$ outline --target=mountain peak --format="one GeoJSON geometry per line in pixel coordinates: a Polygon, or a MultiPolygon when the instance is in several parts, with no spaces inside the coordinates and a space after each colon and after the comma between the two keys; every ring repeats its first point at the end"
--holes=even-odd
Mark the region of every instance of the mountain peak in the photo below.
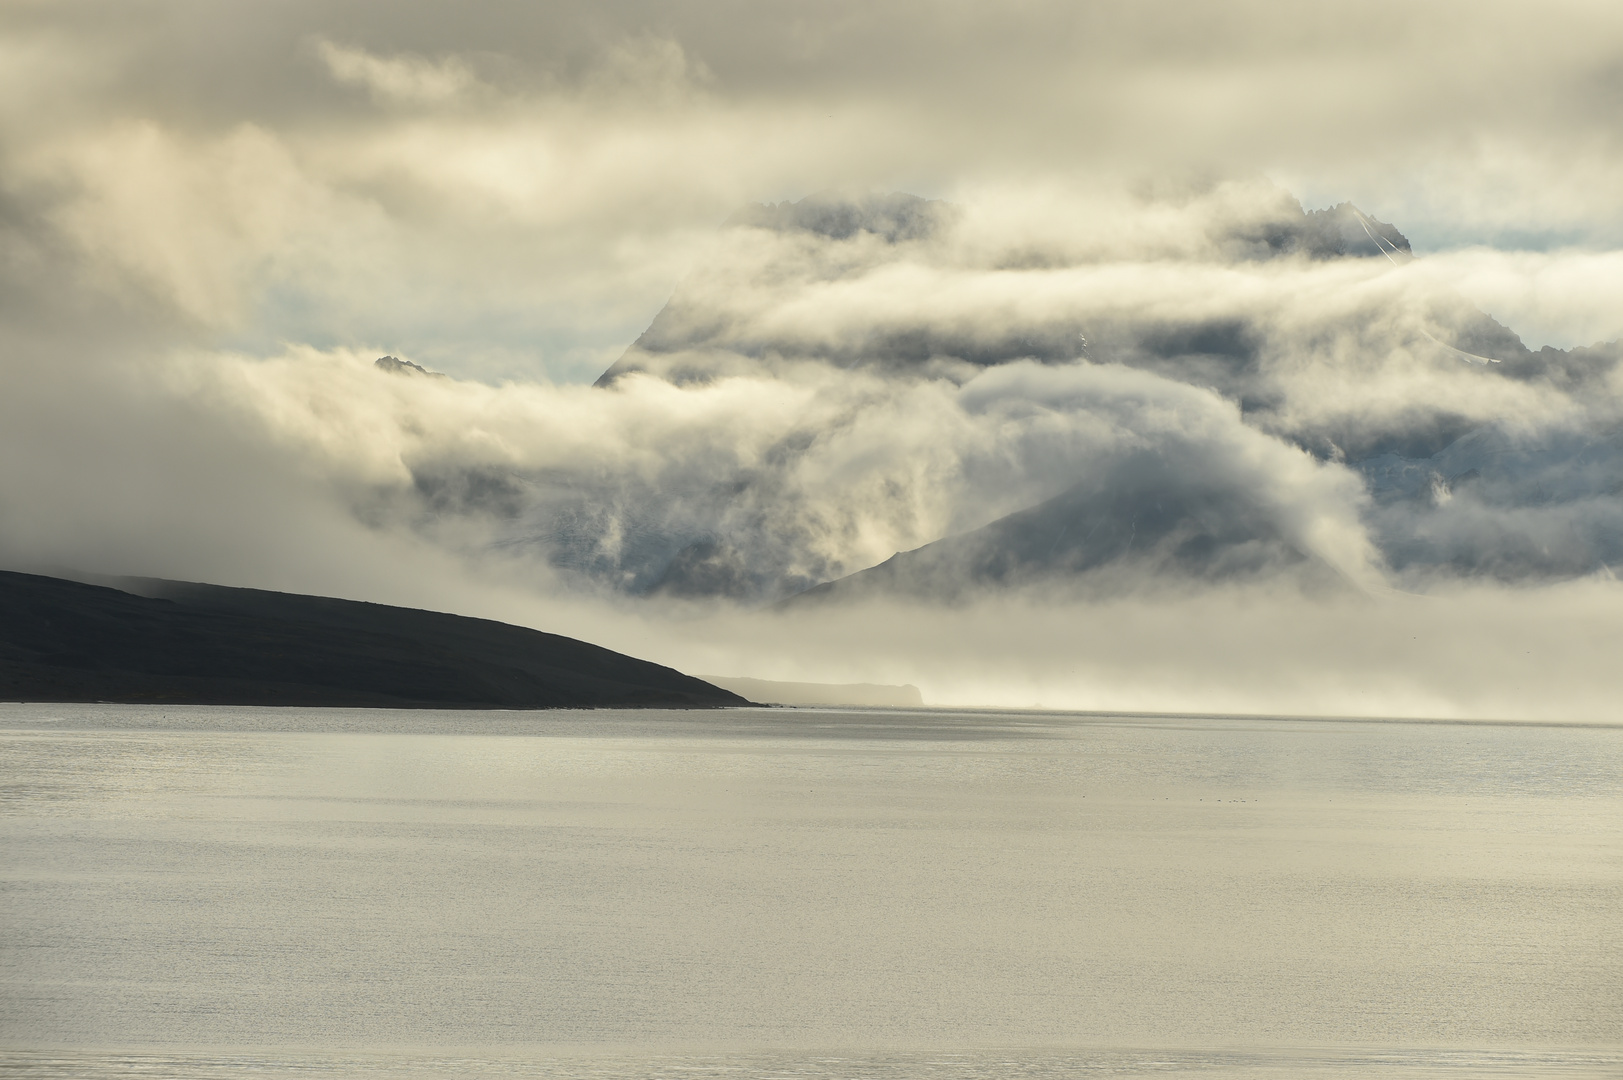
{"type": "Polygon", "coordinates": [[[374,364],[378,369],[392,374],[411,375],[421,375],[433,378],[449,378],[442,373],[434,372],[412,362],[403,360],[393,356],[385,356],[377,359],[374,364]]]}
{"type": "Polygon", "coordinates": [[[1392,225],[1381,221],[1365,213],[1351,202],[1343,202],[1329,208],[1305,212],[1306,232],[1306,250],[1316,258],[1384,256],[1395,261],[1405,261],[1413,256],[1410,241],[1392,225]]]}

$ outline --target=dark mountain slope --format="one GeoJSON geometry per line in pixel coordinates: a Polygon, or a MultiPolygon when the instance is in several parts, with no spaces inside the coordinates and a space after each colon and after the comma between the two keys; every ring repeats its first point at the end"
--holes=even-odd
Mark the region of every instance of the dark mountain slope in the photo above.
{"type": "Polygon", "coordinates": [[[1169,580],[1216,582],[1288,574],[1308,586],[1333,589],[1346,583],[1340,573],[1293,542],[1278,525],[1269,509],[1238,490],[1205,481],[1177,463],[1144,453],[1132,456],[1096,477],[1034,507],[1006,516],[978,529],[897,554],[877,566],[813,588],[790,599],[788,605],[819,601],[888,597],[951,603],[986,589],[1052,588],[1088,582],[1108,590],[1110,582],[1097,575],[1114,569],[1169,580]]]}
{"type": "Polygon", "coordinates": [[[744,699],[680,672],[572,639],[482,619],[336,599],[148,579],[121,581],[129,591],[34,575],[0,571],[0,700],[149,702],[153,703],[466,708],[655,707],[689,708],[747,704],[744,699]]]}

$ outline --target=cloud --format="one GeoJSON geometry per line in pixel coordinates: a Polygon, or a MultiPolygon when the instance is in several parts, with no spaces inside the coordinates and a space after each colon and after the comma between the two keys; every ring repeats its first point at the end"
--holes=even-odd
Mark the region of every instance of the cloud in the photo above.
{"type": "Polygon", "coordinates": [[[852,606],[796,607],[791,614],[735,613],[684,624],[680,637],[626,631],[624,639],[688,671],[748,672],[762,678],[919,685],[927,705],[1182,712],[1188,715],[1246,714],[1468,718],[1578,722],[1623,720],[1614,654],[1623,643],[1616,614],[1623,596],[1615,579],[1590,579],[1534,590],[1475,583],[1423,596],[1404,594],[1303,597],[1293,589],[1274,591],[1251,584],[1195,593],[1173,590],[1154,596],[1095,598],[1086,603],[1052,603],[1026,595],[1004,595],[959,608],[877,600],[852,606]]]}
{"type": "MultiPolygon", "coordinates": [[[[1388,574],[1485,573],[1513,579],[1590,573],[1617,558],[1609,525],[1618,505],[1604,478],[1616,460],[1614,395],[1584,392],[1616,382],[1616,358],[1561,355],[1556,369],[1408,263],[1253,251],[1247,207],[1277,207],[1246,188],[1183,222],[1197,237],[1189,251],[1148,261],[1057,263],[1055,252],[1008,267],[1005,251],[960,239],[953,214],[915,236],[742,225],[729,229],[607,388],[479,384],[381,374],[364,352],[297,349],[267,360],[199,353],[178,366],[186,387],[298,455],[366,520],[431,538],[470,559],[531,557],[577,587],[634,595],[773,600],[1063,496],[1070,515],[1118,517],[1140,551],[1175,543],[1219,577],[1305,558],[1366,589],[1388,574]],[[1498,350],[1504,360],[1482,366],[1459,358],[1498,350]]],[[[1098,529],[1059,518],[1030,525],[1051,532],[1049,559],[1098,529]]],[[[1168,555],[1114,582],[1139,589],[1190,561],[1168,555]]],[[[973,574],[939,567],[933,588],[950,592],[973,574]]]]}
{"type": "Polygon", "coordinates": [[[1472,246],[1428,257],[1421,270],[1450,285],[1481,308],[1494,313],[1504,323],[1515,328],[1535,347],[1546,344],[1564,349],[1623,339],[1623,311],[1615,299],[1623,293],[1623,251],[1576,249],[1545,251],[1503,250],[1472,246]]]}
{"type": "Polygon", "coordinates": [[[435,104],[451,101],[477,87],[479,82],[467,64],[458,57],[448,57],[435,61],[409,54],[381,58],[362,49],[346,47],[319,37],[312,46],[334,79],[341,83],[366,88],[376,101],[413,104],[435,104]]]}
{"type": "MultiPolygon", "coordinates": [[[[95,274],[153,294],[241,345],[272,353],[282,341],[382,345],[476,377],[588,380],[646,323],[716,224],[747,199],[780,198],[838,185],[910,187],[972,206],[1022,207],[1000,213],[1044,234],[1053,218],[1087,219],[1095,236],[1075,241],[1102,250],[1122,220],[1143,232],[1153,215],[1111,212],[1124,185],[1150,179],[1163,196],[1204,187],[1203,177],[1269,172],[1312,198],[1353,199],[1437,249],[1492,237],[1603,248],[1623,242],[1614,191],[1622,158],[1604,106],[1616,96],[1617,17],[1608,5],[1567,5],[1552,19],[1515,5],[1227,6],[1220,15],[1188,4],[1024,5],[994,15],[964,5],[768,6],[723,16],[702,6],[654,15],[638,4],[484,5],[476,18],[418,4],[77,3],[14,6],[1,33],[13,78],[4,120],[6,186],[28,215],[54,220],[86,246],[95,274]]],[[[1566,305],[1563,290],[1524,315],[1537,343],[1575,344],[1606,320],[1566,305]]],[[[1165,243],[1187,244],[1172,197],[1158,197],[1165,243]]],[[[1121,238],[1117,253],[1142,257],[1144,236],[1121,238]]]]}
{"type": "MultiPolygon", "coordinates": [[[[1448,289],[1449,275],[1376,256],[1344,258],[1304,244],[1320,221],[1268,186],[1242,183],[1176,201],[1113,205],[1114,229],[1100,242],[1087,215],[1041,234],[1016,225],[1001,242],[987,222],[1010,220],[994,203],[960,210],[914,200],[815,204],[726,228],[607,388],[417,379],[377,371],[368,350],[295,346],[269,358],[202,348],[167,351],[146,377],[203,415],[227,417],[368,527],[411,536],[467,562],[531,560],[549,583],[612,594],[770,601],[1064,496],[1071,516],[1108,514],[1128,523],[1123,552],[1163,551],[1113,586],[1143,589],[1180,566],[1249,573],[1305,558],[1366,589],[1395,570],[1413,585],[1429,574],[1487,573],[1510,579],[1591,573],[1619,558],[1612,542],[1616,359],[1605,353],[1543,360],[1448,289]],[[1461,363],[1487,353],[1499,363],[1461,363]]],[[[165,246],[88,228],[81,242],[154,258],[165,246]]],[[[1048,558],[1094,532],[1055,519],[1048,558]]],[[[255,217],[221,212],[221,226],[253,227],[255,217]]]]}
{"type": "MultiPolygon", "coordinates": [[[[0,44],[0,551],[10,562],[165,574],[421,603],[533,621],[710,670],[792,677],[885,678],[885,648],[941,700],[1126,704],[1135,678],[1167,688],[1158,699],[1340,709],[1338,691],[1388,664],[1411,682],[1382,709],[1542,708],[1513,678],[1515,596],[1547,614],[1603,611],[1617,552],[1620,370],[1613,351],[1538,353],[1616,338],[1623,151],[1616,132],[1623,16],[1613,4],[1134,4],[791,4],[663,9],[627,2],[479,6],[78,0],[6,9],[0,44]],[[758,603],[1045,505],[1161,516],[1162,562],[1123,563],[1110,587],[1048,605],[1017,597],[941,616],[807,615],[798,632],[712,603],[758,603]],[[903,188],[939,200],[873,231],[719,226],[749,201],[903,188]],[[1282,180],[1316,207],[1352,199],[1414,240],[1415,262],[1320,257],[1295,200],[1259,174],[1282,180]],[[1506,636],[1469,663],[1438,646],[1406,660],[1333,637],[1338,618],[1378,635],[1434,609],[1439,640],[1483,622],[1506,636]],[[1085,638],[1104,660],[1078,668],[1017,630],[1024,619],[1060,640],[1077,611],[1134,632],[1085,638]],[[1367,601],[1306,599],[1276,564],[1299,557],[1330,568],[1367,601]],[[1242,664],[1198,634],[1223,635],[1223,608],[1245,605],[1255,656],[1242,664]],[[452,375],[443,381],[384,374],[371,364],[388,352],[452,375]],[[1272,698],[1262,688],[1270,649],[1307,674],[1272,698]],[[588,387],[673,300],[626,361],[644,373],[588,387]],[[1252,576],[1179,577],[1176,566],[1263,566],[1252,576]],[[1158,666],[1162,638],[1190,660],[1183,683],[1158,666]],[[1437,594],[1431,607],[1373,599],[1392,586],[1437,594]]],[[[1575,659],[1568,704],[1597,701],[1606,681],[1575,659]]]]}

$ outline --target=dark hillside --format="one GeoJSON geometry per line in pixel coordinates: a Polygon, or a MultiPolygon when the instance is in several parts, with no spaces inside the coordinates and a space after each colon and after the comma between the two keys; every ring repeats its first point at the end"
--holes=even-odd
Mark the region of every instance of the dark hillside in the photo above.
{"type": "Polygon", "coordinates": [[[119,589],[27,574],[0,571],[0,700],[71,701],[430,708],[709,707],[746,704],[745,699],[680,672],[570,638],[481,619],[345,600],[149,579],[130,579],[119,589]]]}

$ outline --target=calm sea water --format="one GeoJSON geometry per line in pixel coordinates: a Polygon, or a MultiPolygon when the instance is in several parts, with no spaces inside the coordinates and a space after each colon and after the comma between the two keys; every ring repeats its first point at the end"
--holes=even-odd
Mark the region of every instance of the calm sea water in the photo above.
{"type": "Polygon", "coordinates": [[[0,1069],[24,1076],[258,1077],[951,1078],[1109,1076],[1623,1076],[1623,728],[825,710],[515,713],[0,705],[0,1069]]]}

